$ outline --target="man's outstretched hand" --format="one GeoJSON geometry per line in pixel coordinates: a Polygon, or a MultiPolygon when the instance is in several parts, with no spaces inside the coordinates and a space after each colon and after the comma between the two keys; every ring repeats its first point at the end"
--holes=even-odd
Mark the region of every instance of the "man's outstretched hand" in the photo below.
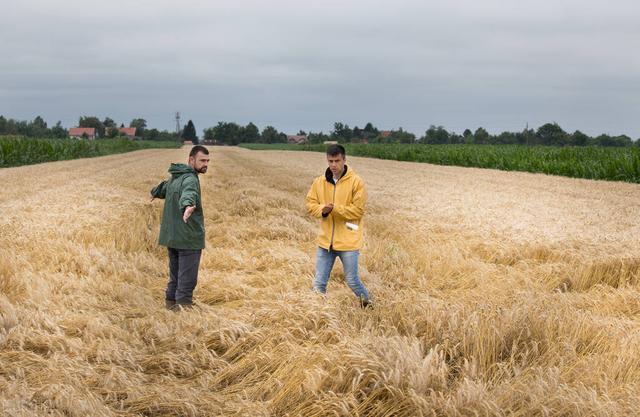
{"type": "Polygon", "coordinates": [[[183,220],[186,224],[193,211],[195,210],[196,206],[194,205],[195,206],[190,206],[186,207],[186,208],[183,215],[183,220]]]}

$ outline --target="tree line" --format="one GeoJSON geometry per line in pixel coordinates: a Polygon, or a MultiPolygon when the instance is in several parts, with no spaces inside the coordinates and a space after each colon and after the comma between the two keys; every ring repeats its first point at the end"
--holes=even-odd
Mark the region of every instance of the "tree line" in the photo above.
{"type": "MultiPolygon", "coordinates": [[[[484,127],[478,127],[474,132],[466,128],[462,134],[447,131],[443,126],[431,125],[419,139],[415,134],[405,131],[402,127],[392,130],[381,130],[369,122],[362,129],[357,126],[352,128],[342,122],[335,122],[332,130],[328,133],[299,131],[298,135],[305,135],[307,144],[322,143],[326,141],[336,141],[340,143],[393,143],[416,144],[485,144],[489,145],[510,144],[554,146],[600,146],[613,147],[640,146],[640,139],[635,141],[626,135],[613,136],[606,134],[590,136],[578,130],[571,133],[567,132],[556,123],[547,123],[535,129],[526,128],[519,132],[505,131],[499,134],[490,134],[484,127]]],[[[204,129],[203,139],[209,143],[236,145],[244,143],[287,143],[287,135],[272,126],[267,126],[260,131],[252,121],[245,126],[232,122],[221,121],[215,126],[204,129]]],[[[20,121],[0,116],[0,135],[12,135],[43,138],[68,138],[68,130],[63,127],[60,121],[50,127],[42,117],[38,116],[31,121],[20,121]]],[[[136,128],[136,136],[145,140],[169,141],[182,140],[190,140],[194,143],[200,143],[194,124],[190,119],[179,133],[149,128],[144,118],[134,118],[128,125],[136,128]]],[[[95,116],[83,116],[79,118],[78,127],[91,127],[96,129],[98,137],[114,138],[122,135],[118,130],[118,125],[112,118],[106,117],[102,120],[95,116]]]]}
{"type": "MultiPolygon", "coordinates": [[[[31,121],[22,121],[4,117],[0,114],[0,135],[7,135],[22,136],[30,138],[66,138],[70,135],[68,129],[64,128],[59,120],[54,126],[49,127],[46,121],[40,115],[31,121]]],[[[119,125],[110,117],[106,117],[102,120],[95,116],[80,116],[78,123],[78,127],[89,128],[95,128],[98,138],[116,138],[125,135],[117,129],[125,127],[124,122],[119,125]]],[[[135,136],[146,140],[163,141],[176,141],[180,139],[178,135],[174,132],[162,131],[154,128],[148,129],[146,120],[142,118],[135,118],[127,126],[136,128],[135,136]]]]}
{"type": "Polygon", "coordinates": [[[556,146],[625,146],[640,145],[640,140],[634,142],[629,136],[625,135],[612,136],[607,134],[592,137],[578,130],[569,134],[556,123],[547,123],[534,130],[527,128],[520,132],[510,132],[506,131],[495,135],[490,134],[485,128],[480,127],[473,131],[466,128],[462,134],[447,131],[443,126],[431,125],[419,139],[412,133],[405,131],[401,128],[389,131],[381,131],[368,122],[363,129],[356,127],[352,128],[341,122],[336,122],[333,129],[329,134],[319,133],[310,133],[308,137],[309,143],[321,143],[328,140],[333,140],[342,143],[396,143],[419,144],[485,144],[489,145],[510,144],[556,146]]]}
{"type": "MultiPolygon", "coordinates": [[[[453,132],[449,132],[441,126],[431,125],[417,143],[434,144],[467,144],[494,145],[509,144],[555,146],[609,146],[622,147],[634,145],[634,141],[627,135],[612,136],[607,134],[603,134],[593,137],[577,130],[572,133],[567,132],[556,123],[546,123],[535,130],[526,128],[520,132],[511,132],[505,131],[496,135],[491,135],[484,128],[480,127],[473,132],[468,128],[460,135],[453,132]]],[[[640,145],[640,140],[635,142],[635,145],[640,145]]]]}
{"type": "MultiPolygon", "coordinates": [[[[106,117],[101,121],[97,116],[83,116],[79,118],[78,127],[95,128],[99,138],[100,137],[115,138],[124,135],[118,131],[118,127],[123,128],[124,124],[118,126],[112,118],[106,117]]],[[[135,136],[144,140],[163,141],[176,141],[180,139],[176,133],[163,130],[161,131],[155,128],[147,129],[147,121],[143,118],[135,118],[129,123],[129,127],[135,128],[135,136]]]]}
{"type": "Polygon", "coordinates": [[[11,135],[31,137],[67,138],[68,133],[59,120],[53,127],[48,127],[47,122],[42,117],[38,116],[33,121],[19,121],[12,119],[8,119],[1,115],[0,116],[0,135],[11,135]]]}
{"type": "Polygon", "coordinates": [[[274,126],[266,126],[261,132],[256,125],[250,122],[245,127],[233,122],[219,122],[216,126],[204,129],[204,141],[213,141],[218,144],[235,145],[243,143],[287,143],[287,135],[279,131],[274,126]]]}
{"type": "MultiPolygon", "coordinates": [[[[605,134],[593,137],[578,130],[572,133],[567,132],[556,123],[547,123],[536,129],[525,128],[520,132],[503,132],[494,136],[481,126],[474,131],[466,128],[462,134],[447,131],[443,126],[431,125],[420,138],[401,127],[393,130],[380,130],[369,121],[362,129],[357,126],[351,128],[343,122],[335,122],[333,130],[328,133],[299,131],[297,135],[306,135],[307,143],[314,144],[335,141],[339,143],[371,143],[436,144],[469,144],[492,145],[509,144],[555,146],[613,146],[622,147],[635,145],[640,147],[640,140],[634,142],[628,135],[613,136],[605,134]]],[[[287,135],[270,126],[265,127],[261,133],[254,123],[242,126],[232,122],[220,122],[215,127],[204,129],[204,138],[220,144],[236,145],[244,143],[287,143],[287,135]]]]}

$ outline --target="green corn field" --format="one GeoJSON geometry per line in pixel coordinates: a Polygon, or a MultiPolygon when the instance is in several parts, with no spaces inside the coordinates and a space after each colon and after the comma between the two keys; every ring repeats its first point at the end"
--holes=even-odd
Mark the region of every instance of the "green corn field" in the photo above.
{"type": "Polygon", "coordinates": [[[182,145],[178,142],[136,142],[126,139],[107,139],[94,141],[73,139],[36,139],[11,136],[0,137],[0,168],[33,164],[52,161],[76,159],[120,153],[149,148],[177,148],[182,145]]]}
{"type": "MultiPolygon", "coordinates": [[[[403,161],[423,162],[441,165],[448,165],[540,173],[579,178],[640,183],[640,147],[563,147],[508,145],[418,145],[396,144],[344,144],[348,155],[403,161]]],[[[253,144],[244,144],[240,146],[256,150],[292,150],[324,152],[326,145],[253,144]]]]}

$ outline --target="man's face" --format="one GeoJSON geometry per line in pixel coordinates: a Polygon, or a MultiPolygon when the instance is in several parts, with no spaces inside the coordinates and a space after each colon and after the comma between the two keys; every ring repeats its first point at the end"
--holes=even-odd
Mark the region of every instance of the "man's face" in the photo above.
{"type": "Polygon", "coordinates": [[[336,155],[327,155],[327,159],[330,171],[333,173],[334,178],[340,177],[344,170],[344,166],[346,161],[346,157],[341,154],[336,155]]]}
{"type": "Polygon", "coordinates": [[[202,174],[206,173],[210,159],[209,155],[205,154],[201,152],[197,152],[195,156],[189,158],[189,165],[197,172],[202,174]]]}

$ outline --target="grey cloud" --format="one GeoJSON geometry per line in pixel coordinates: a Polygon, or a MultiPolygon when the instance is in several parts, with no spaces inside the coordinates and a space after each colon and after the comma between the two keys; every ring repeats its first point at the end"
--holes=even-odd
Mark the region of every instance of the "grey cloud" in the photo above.
{"type": "Polygon", "coordinates": [[[483,125],[493,131],[521,129],[527,121],[532,126],[555,120],[568,130],[580,129],[592,134],[607,133],[640,136],[636,114],[640,108],[640,53],[639,5],[631,1],[519,1],[349,1],[298,2],[288,1],[120,1],[104,2],[12,0],[0,26],[0,50],[5,58],[0,63],[0,113],[26,120],[40,114],[52,123],[61,118],[69,127],[83,114],[109,115],[125,123],[138,116],[146,117],[151,125],[171,130],[173,111],[180,110],[201,129],[222,120],[271,124],[289,132],[300,129],[330,130],[334,120],[362,126],[370,120],[384,129],[401,126],[420,134],[432,123],[458,131],[483,125]]]}

